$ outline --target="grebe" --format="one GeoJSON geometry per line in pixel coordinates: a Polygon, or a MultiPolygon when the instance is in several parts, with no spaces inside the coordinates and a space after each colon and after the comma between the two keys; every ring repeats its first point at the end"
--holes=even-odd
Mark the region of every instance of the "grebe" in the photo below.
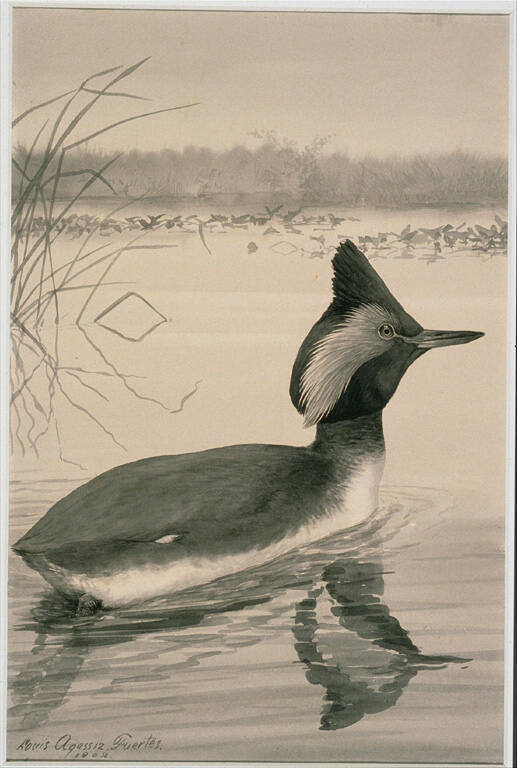
{"type": "Polygon", "coordinates": [[[294,364],[290,386],[291,400],[309,427],[316,426],[315,440],[307,447],[256,444],[228,446],[194,453],[153,457],[118,466],[85,483],[55,504],[14,546],[15,550],[56,589],[78,598],[78,613],[88,613],[101,606],[117,607],[193,586],[267,561],[293,549],[359,523],[375,511],[384,462],[382,412],[411,363],[431,348],[469,342],[482,336],[481,332],[424,330],[399,304],[361,251],[349,240],[340,244],[333,259],[333,300],[303,341],[294,364]]]}

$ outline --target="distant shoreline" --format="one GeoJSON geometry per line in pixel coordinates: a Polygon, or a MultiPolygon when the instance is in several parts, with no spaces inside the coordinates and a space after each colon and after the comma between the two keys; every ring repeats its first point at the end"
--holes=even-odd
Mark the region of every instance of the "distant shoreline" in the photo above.
{"type": "MultiPolygon", "coordinates": [[[[257,193],[223,192],[205,196],[185,195],[178,196],[170,195],[131,197],[120,195],[85,195],[81,196],[81,202],[94,203],[102,205],[116,202],[129,205],[140,203],[153,203],[166,205],[191,203],[197,206],[216,205],[259,205],[300,207],[304,209],[314,208],[337,207],[352,211],[369,210],[461,209],[480,209],[493,206],[507,208],[507,198],[489,199],[482,201],[424,201],[396,204],[377,204],[369,203],[352,205],[345,201],[333,199],[318,201],[309,201],[294,197],[269,193],[257,193]]],[[[73,194],[54,197],[55,202],[67,202],[73,199],[73,194]]],[[[18,200],[17,196],[12,196],[12,204],[18,200]]]]}
{"type": "Polygon", "coordinates": [[[351,209],[370,208],[399,209],[418,206],[428,207],[502,205],[506,200],[508,189],[508,160],[502,157],[481,157],[459,150],[448,154],[377,159],[372,157],[352,158],[342,154],[324,154],[325,140],[317,137],[308,147],[301,148],[291,142],[273,137],[253,150],[237,146],[226,152],[217,152],[208,148],[190,147],[181,152],[170,150],[144,153],[133,150],[119,156],[81,147],[68,154],[60,167],[57,158],[46,159],[40,154],[20,145],[14,148],[12,178],[13,198],[44,167],[54,182],[51,187],[48,180],[42,185],[39,194],[49,194],[55,200],[91,199],[102,202],[109,195],[123,203],[144,197],[160,204],[263,205],[271,208],[279,205],[300,206],[339,206],[351,209]]]}

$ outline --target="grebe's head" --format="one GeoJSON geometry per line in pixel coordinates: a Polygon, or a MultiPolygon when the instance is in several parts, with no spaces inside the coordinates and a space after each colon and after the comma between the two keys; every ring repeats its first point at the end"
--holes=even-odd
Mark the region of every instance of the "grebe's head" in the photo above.
{"type": "Polygon", "coordinates": [[[393,395],[403,375],[411,363],[431,348],[467,343],[484,335],[480,332],[424,330],[418,322],[408,314],[394,297],[363,254],[351,241],[347,241],[339,245],[333,260],[333,301],[306,337],[297,355],[291,378],[290,393],[293,404],[305,417],[305,426],[356,418],[382,410],[393,395]]]}

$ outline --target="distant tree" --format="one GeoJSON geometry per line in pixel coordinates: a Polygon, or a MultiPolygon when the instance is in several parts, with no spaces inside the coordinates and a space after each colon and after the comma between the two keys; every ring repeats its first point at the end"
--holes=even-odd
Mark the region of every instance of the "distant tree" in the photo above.
{"type": "Polygon", "coordinates": [[[315,201],[321,199],[325,192],[325,181],[319,163],[323,149],[331,141],[331,136],[318,136],[309,144],[301,148],[296,142],[285,137],[279,137],[275,131],[267,130],[255,130],[249,134],[259,140],[272,150],[271,163],[260,170],[261,180],[267,184],[269,191],[276,192],[286,192],[301,199],[309,199],[315,201]]]}

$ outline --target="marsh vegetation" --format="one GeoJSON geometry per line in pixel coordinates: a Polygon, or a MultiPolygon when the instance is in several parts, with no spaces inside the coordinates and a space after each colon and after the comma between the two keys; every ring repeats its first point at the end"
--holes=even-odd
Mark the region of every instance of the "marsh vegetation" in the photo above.
{"type": "MultiPolygon", "coordinates": [[[[117,158],[113,157],[95,168],[70,163],[71,155],[90,140],[111,130],[123,123],[194,105],[180,105],[129,116],[114,123],[103,124],[87,136],[76,137],[86,117],[104,97],[141,100],[138,95],[112,90],[146,63],[146,58],[126,68],[119,66],[93,74],[73,89],[28,109],[13,120],[13,129],[29,116],[38,117],[42,110],[58,103],[59,111],[41,124],[30,147],[21,155],[16,150],[12,159],[15,182],[11,221],[11,396],[11,442],[17,442],[23,454],[29,448],[38,456],[38,443],[50,429],[54,428],[62,460],[67,461],[61,450],[61,440],[56,408],[58,398],[84,414],[118,445],[117,438],[92,411],[70,391],[70,380],[82,390],[94,391],[102,400],[106,396],[88,379],[90,375],[114,377],[137,398],[149,399],[139,394],[127,376],[120,371],[95,344],[80,321],[93,296],[123,253],[141,247],[138,235],[128,243],[110,248],[110,243],[91,248],[90,241],[98,226],[84,232],[80,243],[64,260],[56,258],[56,250],[74,208],[96,181],[117,196],[105,174],[117,158]],[[60,359],[59,333],[61,317],[61,298],[70,291],[79,293],[74,324],[97,355],[99,370],[88,370],[80,365],[72,366],[63,365],[60,359]],[[72,177],[80,182],[71,197],[60,203],[64,183],[72,177]],[[50,318],[53,328],[50,333],[43,333],[42,328],[50,318]],[[43,388],[35,383],[43,377],[47,381],[43,388]]],[[[118,203],[111,212],[113,216],[125,206],[118,203]]]]}
{"type": "MultiPolygon", "coordinates": [[[[255,131],[253,137],[257,144],[255,148],[239,146],[220,152],[204,147],[190,146],[181,151],[166,149],[156,152],[128,151],[122,155],[81,144],[67,160],[69,169],[77,174],[60,178],[59,196],[71,197],[77,192],[80,182],[79,172],[86,168],[103,169],[103,180],[95,178],[87,194],[98,197],[114,193],[123,200],[140,196],[176,199],[198,199],[225,203],[229,195],[244,201],[260,200],[272,205],[288,201],[309,204],[337,204],[348,207],[445,205],[503,203],[507,193],[507,160],[501,157],[482,157],[463,151],[407,157],[350,157],[345,154],[329,151],[331,137],[315,137],[310,144],[303,146],[272,131],[255,131]]],[[[26,165],[31,174],[41,161],[41,153],[20,145],[15,148],[16,163],[21,167],[26,165]]],[[[13,177],[13,194],[17,194],[19,173],[16,168],[13,177]]]]}

